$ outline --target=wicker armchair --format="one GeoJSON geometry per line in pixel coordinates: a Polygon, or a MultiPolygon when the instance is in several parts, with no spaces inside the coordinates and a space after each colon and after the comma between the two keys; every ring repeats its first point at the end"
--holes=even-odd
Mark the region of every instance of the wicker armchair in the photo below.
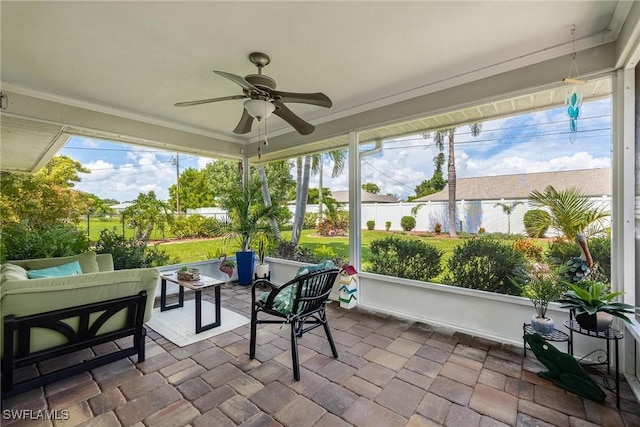
{"type": "Polygon", "coordinates": [[[264,323],[289,323],[291,327],[291,342],[293,371],[295,380],[300,380],[300,373],[297,343],[297,338],[301,337],[304,333],[322,325],[324,329],[334,357],[338,359],[338,354],[330,331],[325,312],[325,306],[332,288],[340,271],[337,267],[313,272],[297,277],[281,286],[275,285],[266,280],[256,280],[252,287],[252,305],[250,347],[250,359],[255,358],[257,325],[264,323]],[[267,286],[270,290],[257,296],[256,293],[257,287],[267,286]],[[265,313],[278,318],[258,319],[259,313],[265,313]]]}

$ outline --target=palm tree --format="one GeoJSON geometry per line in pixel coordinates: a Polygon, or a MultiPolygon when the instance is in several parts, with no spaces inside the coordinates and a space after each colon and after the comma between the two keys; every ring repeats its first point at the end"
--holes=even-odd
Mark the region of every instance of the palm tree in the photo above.
{"type": "MultiPolygon", "coordinates": [[[[456,228],[456,184],[457,184],[455,163],[454,140],[456,128],[450,128],[442,130],[436,132],[434,138],[434,142],[437,148],[442,152],[444,148],[444,142],[445,136],[448,140],[448,146],[449,150],[448,161],[448,174],[447,178],[448,186],[448,204],[449,230],[450,236],[457,237],[456,228]]],[[[471,135],[475,137],[479,135],[481,131],[481,123],[470,124],[471,135]]]]}
{"type": "Polygon", "coordinates": [[[503,210],[504,213],[507,214],[508,218],[508,229],[507,234],[510,235],[510,218],[513,211],[516,206],[523,204],[523,202],[517,201],[510,204],[508,204],[500,202],[495,204],[494,207],[501,206],[503,210]]]}
{"type": "Polygon", "coordinates": [[[547,223],[542,221],[538,224],[532,224],[535,229],[542,229],[546,226],[551,226],[561,231],[566,239],[573,240],[579,234],[585,234],[587,237],[605,231],[609,228],[603,220],[611,215],[604,207],[599,206],[583,192],[575,188],[570,188],[559,191],[552,186],[547,186],[544,192],[534,191],[528,196],[534,205],[549,208],[550,219],[547,223]]]}
{"type": "MultiPolygon", "coordinates": [[[[259,164],[257,168],[262,190],[262,195],[265,206],[270,207],[272,206],[271,196],[269,190],[269,186],[264,166],[263,164],[259,164]]],[[[279,241],[281,237],[279,227],[276,218],[270,218],[269,220],[272,228],[279,241]]]]}
{"type": "MultiPolygon", "coordinates": [[[[308,155],[303,158],[297,158],[297,188],[296,207],[293,226],[291,242],[298,246],[305,217],[309,186],[309,181],[311,173],[320,173],[319,178],[319,205],[322,206],[322,180],[323,176],[322,167],[324,154],[316,154],[312,155],[308,155]]],[[[346,165],[347,151],[345,148],[340,150],[333,150],[326,153],[334,163],[332,171],[332,177],[336,177],[342,173],[346,165]]]]}

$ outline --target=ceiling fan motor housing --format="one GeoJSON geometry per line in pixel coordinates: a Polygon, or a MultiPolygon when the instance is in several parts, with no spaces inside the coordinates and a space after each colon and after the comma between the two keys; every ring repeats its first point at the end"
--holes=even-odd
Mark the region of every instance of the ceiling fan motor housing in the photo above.
{"type": "Polygon", "coordinates": [[[245,80],[254,86],[262,89],[273,90],[276,88],[276,83],[274,79],[265,75],[252,74],[245,76],[245,80]]]}

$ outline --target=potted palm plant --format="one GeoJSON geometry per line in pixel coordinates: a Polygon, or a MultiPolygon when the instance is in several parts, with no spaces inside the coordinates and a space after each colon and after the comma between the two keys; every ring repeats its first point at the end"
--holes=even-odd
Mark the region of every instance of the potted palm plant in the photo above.
{"type": "Polygon", "coordinates": [[[228,192],[221,200],[221,204],[227,211],[227,216],[223,219],[214,220],[212,226],[212,234],[224,237],[228,240],[234,241],[237,245],[236,259],[238,275],[238,281],[240,285],[249,285],[253,282],[254,252],[251,245],[255,239],[261,236],[267,239],[277,239],[277,232],[271,225],[277,218],[277,209],[273,206],[266,206],[263,201],[259,181],[253,180],[246,183],[241,183],[230,188],[228,192]]]}
{"type": "Polygon", "coordinates": [[[531,325],[534,330],[542,334],[552,334],[555,326],[552,319],[546,316],[549,303],[561,297],[566,287],[560,279],[561,267],[551,269],[548,265],[542,264],[535,264],[529,274],[529,281],[524,287],[524,295],[530,299],[534,306],[536,313],[532,318],[531,325]]]}
{"type": "Polygon", "coordinates": [[[634,313],[635,307],[625,303],[613,301],[615,298],[625,293],[623,292],[608,292],[608,288],[604,283],[595,281],[586,281],[580,282],[586,289],[577,284],[567,283],[570,288],[559,301],[562,303],[561,308],[568,308],[574,310],[576,320],[581,327],[590,331],[601,332],[606,330],[612,322],[614,316],[628,323],[632,323],[625,313],[634,313]]]}

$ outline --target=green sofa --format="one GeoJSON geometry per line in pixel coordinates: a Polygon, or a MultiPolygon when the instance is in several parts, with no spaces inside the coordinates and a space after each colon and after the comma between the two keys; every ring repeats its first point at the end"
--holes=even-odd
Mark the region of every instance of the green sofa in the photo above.
{"type": "Polygon", "coordinates": [[[0,267],[0,354],[2,358],[2,394],[3,398],[136,354],[138,362],[144,361],[144,340],[146,333],[143,324],[151,318],[159,272],[156,268],[122,270],[114,271],[112,255],[88,252],[70,257],[10,261],[0,267]],[[124,337],[132,337],[132,345],[107,354],[96,355],[81,363],[17,383],[12,372],[16,369],[124,337]],[[53,267],[65,269],[62,265],[75,267],[74,275],[30,279],[27,275],[55,274],[46,269],[53,267]]]}

